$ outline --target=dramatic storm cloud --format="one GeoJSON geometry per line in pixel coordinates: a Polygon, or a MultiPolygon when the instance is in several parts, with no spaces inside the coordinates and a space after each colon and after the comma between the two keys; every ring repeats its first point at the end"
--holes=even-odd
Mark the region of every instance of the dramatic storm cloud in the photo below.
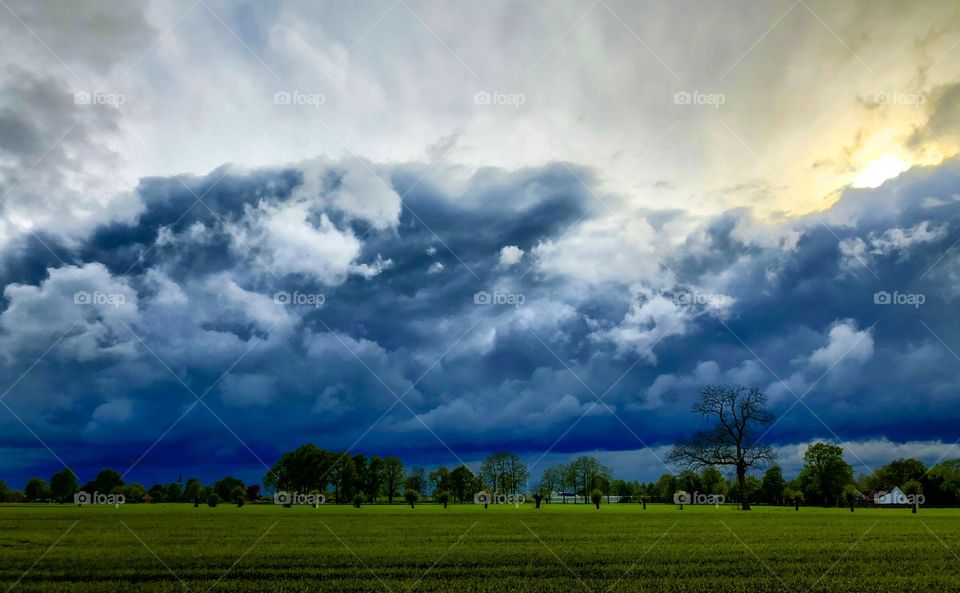
{"type": "Polygon", "coordinates": [[[860,472],[897,454],[936,460],[957,440],[960,329],[955,312],[960,300],[960,48],[954,49],[960,9],[947,3],[863,2],[696,6],[680,1],[650,15],[629,2],[561,3],[549,11],[513,2],[479,6],[439,3],[285,3],[281,8],[230,2],[71,5],[12,1],[0,16],[0,201],[0,475],[15,480],[68,465],[84,479],[106,465],[142,480],[167,481],[182,471],[258,479],[281,452],[306,442],[436,464],[472,463],[491,451],[512,450],[536,464],[591,450],[627,478],[659,475],[667,446],[697,428],[689,407],[704,383],[736,383],[763,388],[778,419],[763,438],[780,451],[786,468],[797,468],[802,444],[818,438],[846,444],[860,472]],[[696,34],[676,38],[677,22],[696,34]]]}

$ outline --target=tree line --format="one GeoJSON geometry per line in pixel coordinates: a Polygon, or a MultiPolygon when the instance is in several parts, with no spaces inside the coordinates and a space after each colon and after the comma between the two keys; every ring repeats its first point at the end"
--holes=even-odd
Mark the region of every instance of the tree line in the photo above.
{"type": "MultiPolygon", "coordinates": [[[[261,480],[267,494],[284,491],[323,495],[328,502],[360,504],[392,503],[401,498],[411,506],[418,500],[429,497],[438,502],[472,502],[479,491],[509,495],[526,494],[551,501],[556,497],[565,503],[569,497],[597,502],[600,497],[616,496],[618,502],[672,502],[676,492],[721,495],[748,511],[751,503],[843,505],[898,486],[906,494],[923,494],[927,503],[938,505],[960,504],[960,458],[938,463],[929,469],[918,459],[899,459],[857,479],[840,446],[822,442],[812,443],[805,452],[802,471],[788,482],[770,446],[761,444],[775,418],[766,408],[766,396],[758,389],[739,386],[709,385],[702,388],[692,411],[713,424],[676,443],[667,460],[686,469],[677,474],[668,473],[651,483],[613,479],[613,472],[593,456],[580,456],[568,463],[546,467],[535,487],[530,488],[530,472],[517,453],[499,452],[485,457],[476,473],[464,464],[450,469],[442,465],[431,471],[417,465],[407,469],[399,457],[328,451],[309,443],[284,453],[261,480]],[[755,474],[762,466],[766,470],[759,478],[755,474]]],[[[46,480],[32,477],[21,491],[11,490],[0,481],[0,502],[70,501],[77,492],[124,495],[126,502],[207,502],[228,501],[242,503],[261,500],[261,487],[228,475],[209,486],[195,478],[145,487],[139,483],[126,484],[118,472],[106,468],[81,488],[73,472],[65,467],[46,480]]]]}

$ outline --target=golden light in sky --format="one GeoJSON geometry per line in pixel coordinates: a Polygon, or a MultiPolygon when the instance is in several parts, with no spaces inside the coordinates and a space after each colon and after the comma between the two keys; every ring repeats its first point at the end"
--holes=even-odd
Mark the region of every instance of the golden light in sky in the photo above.
{"type": "Polygon", "coordinates": [[[852,181],[851,185],[856,188],[875,188],[880,186],[886,181],[895,177],[910,168],[911,164],[895,153],[886,153],[869,161],[866,165],[857,175],[852,181]]]}

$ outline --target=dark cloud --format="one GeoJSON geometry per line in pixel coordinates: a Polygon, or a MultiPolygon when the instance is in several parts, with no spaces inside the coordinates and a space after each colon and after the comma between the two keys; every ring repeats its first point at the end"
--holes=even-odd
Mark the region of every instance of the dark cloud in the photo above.
{"type": "MultiPolygon", "coordinates": [[[[915,170],[872,191],[850,191],[828,212],[763,230],[742,210],[704,221],[678,248],[654,252],[666,280],[651,286],[607,281],[591,284],[540,268],[531,256],[538,246],[561,238],[590,214],[589,172],[560,165],[517,171],[482,170],[458,182],[442,169],[417,182],[422,167],[331,163],[238,173],[226,168],[202,177],[144,180],[137,191],[143,207],[135,220],[101,226],[82,242],[60,244],[67,266],[52,262],[31,242],[20,244],[4,264],[0,337],[8,386],[43,355],[4,400],[65,461],[85,473],[108,463],[125,470],[149,450],[130,475],[150,481],[190,468],[210,477],[227,470],[255,478],[280,452],[308,440],[336,450],[358,443],[357,449],[451,464],[506,447],[528,454],[543,451],[624,450],[669,443],[692,429],[689,406],[699,384],[715,381],[756,384],[768,391],[779,414],[804,397],[766,438],[777,445],[821,437],[856,440],[881,436],[892,440],[951,439],[957,417],[951,396],[960,365],[941,342],[960,350],[954,313],[960,258],[950,247],[960,236],[960,162],[915,170]],[[383,178],[376,204],[337,201],[348,175],[358,188],[383,178]],[[924,295],[923,305],[875,304],[879,292],[924,295]],[[500,249],[512,244],[530,254],[507,270],[499,265],[500,249]],[[478,292],[504,302],[477,305],[478,292]],[[391,205],[403,197],[394,223],[391,205]],[[78,292],[95,300],[76,304],[78,292]]],[[[12,415],[4,417],[1,446],[33,456],[40,444],[12,415]]],[[[683,214],[651,211],[649,227],[662,236],[683,214]]],[[[10,468],[14,479],[57,466],[52,458],[10,468]]],[[[574,262],[581,256],[575,243],[559,255],[574,262]]]]}

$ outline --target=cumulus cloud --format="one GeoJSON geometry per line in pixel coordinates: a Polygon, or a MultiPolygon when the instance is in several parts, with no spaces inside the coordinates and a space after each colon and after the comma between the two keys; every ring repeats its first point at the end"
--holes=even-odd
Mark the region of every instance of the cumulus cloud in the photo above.
{"type": "Polygon", "coordinates": [[[652,363],[656,363],[655,347],[660,341],[672,336],[684,334],[691,319],[689,313],[672,300],[643,287],[633,287],[632,298],[629,308],[622,321],[614,327],[599,329],[590,334],[593,340],[600,343],[611,343],[615,346],[617,355],[636,354],[652,363]]]}
{"type": "Polygon", "coordinates": [[[500,251],[499,256],[499,266],[504,269],[507,269],[519,263],[524,254],[524,251],[515,245],[504,246],[500,251]]]}
{"type": "Polygon", "coordinates": [[[864,363],[872,357],[874,352],[874,342],[872,334],[872,329],[858,330],[856,322],[852,320],[842,320],[834,324],[829,331],[826,344],[812,353],[809,358],[810,365],[826,370],[845,361],[856,363],[864,363]]]}

